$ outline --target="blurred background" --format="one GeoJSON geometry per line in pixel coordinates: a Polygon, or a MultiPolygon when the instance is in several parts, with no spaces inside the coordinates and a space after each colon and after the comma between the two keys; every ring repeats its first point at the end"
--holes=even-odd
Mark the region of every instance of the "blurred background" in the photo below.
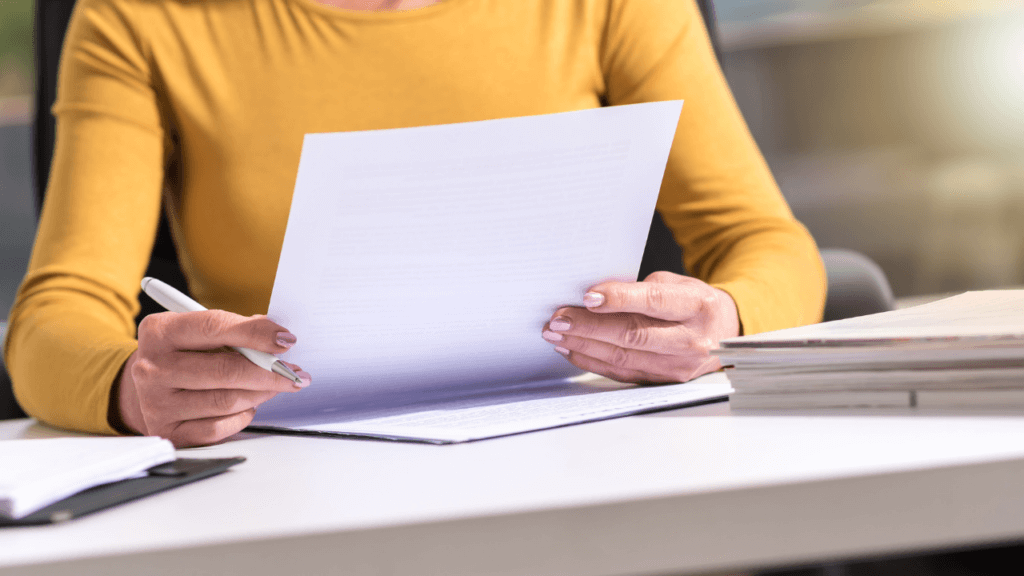
{"type": "Polygon", "coordinates": [[[30,117],[33,86],[32,45],[32,0],[0,0],[0,320],[4,320],[13,301],[14,293],[25,269],[34,233],[35,214],[32,200],[30,158],[30,117]]]}
{"type": "Polygon", "coordinates": [[[744,114],[794,212],[807,225],[821,247],[851,248],[864,252],[882,265],[897,297],[1024,285],[1024,12],[1021,0],[715,0],[724,47],[724,68],[744,114]]]}
{"type": "MultiPolygon", "coordinates": [[[[1024,85],[1024,10],[1019,0],[716,0],[725,70],[738,101],[794,212],[809,228],[821,246],[858,249],[876,260],[886,272],[897,297],[1024,285],[1024,85]]],[[[30,125],[32,81],[32,0],[0,0],[0,319],[4,318],[27,262],[35,221],[30,188],[30,125]]]]}

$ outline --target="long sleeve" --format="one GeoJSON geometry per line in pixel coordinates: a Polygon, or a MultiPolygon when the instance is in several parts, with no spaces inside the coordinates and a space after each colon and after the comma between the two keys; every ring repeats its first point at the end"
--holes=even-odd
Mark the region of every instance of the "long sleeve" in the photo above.
{"type": "Polygon", "coordinates": [[[57,138],[53,168],[28,272],[13,307],[4,350],[18,400],[31,416],[60,427],[112,434],[107,416],[111,387],[126,359],[136,349],[134,317],[137,312],[138,284],[149,258],[158,219],[163,171],[165,130],[141,47],[126,27],[118,25],[125,19],[110,3],[79,1],[66,39],[56,104],[57,138]]]}
{"type": "Polygon", "coordinates": [[[742,118],[714,56],[699,12],[693,0],[611,0],[605,43],[601,53],[601,65],[606,78],[608,103],[617,104],[681,99],[685,101],[657,207],[683,250],[686,269],[693,275],[731,294],[737,305],[744,333],[749,334],[821,321],[826,285],[824,271],[815,243],[803,226],[793,217],[742,118]]]}

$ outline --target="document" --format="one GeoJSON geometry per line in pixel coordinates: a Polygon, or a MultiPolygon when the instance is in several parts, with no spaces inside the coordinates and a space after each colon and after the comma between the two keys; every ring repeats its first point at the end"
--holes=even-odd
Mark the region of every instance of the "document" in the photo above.
{"type": "MultiPolygon", "coordinates": [[[[588,388],[568,380],[581,374],[539,336],[544,323],[559,306],[579,305],[586,288],[603,280],[635,280],[682,104],[676,101],[458,124],[376,131],[306,135],[268,316],[296,333],[300,343],[282,357],[313,374],[313,385],[297,394],[282,394],[261,406],[253,425],[409,439],[453,441],[508,434],[549,426],[522,417],[518,410],[552,410],[577,422],[608,412],[604,394],[622,392],[591,386],[592,406],[575,397],[588,388]],[[525,400],[523,394],[545,403],[486,412],[494,427],[481,427],[438,407],[447,401],[453,406],[475,397],[492,407],[525,400]]],[[[669,401],[660,390],[643,401],[658,397],[661,406],[693,401],[688,391],[669,401]]],[[[617,410],[623,414],[637,408],[632,399],[617,410]]]]}

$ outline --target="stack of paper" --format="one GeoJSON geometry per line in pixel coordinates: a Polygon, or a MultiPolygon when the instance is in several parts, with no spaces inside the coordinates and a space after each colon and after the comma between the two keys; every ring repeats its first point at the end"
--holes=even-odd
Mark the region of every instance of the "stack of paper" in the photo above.
{"type": "Polygon", "coordinates": [[[83,490],[103,484],[143,475],[148,468],[175,460],[174,446],[168,441],[157,437],[102,437],[13,440],[0,443],[0,517],[18,519],[83,490]]]}
{"type": "Polygon", "coordinates": [[[733,406],[742,408],[934,406],[939,407],[991,407],[1024,406],[1024,290],[977,291],[906,309],[727,340],[713,353],[720,358],[736,391],[731,397],[733,406]]]}

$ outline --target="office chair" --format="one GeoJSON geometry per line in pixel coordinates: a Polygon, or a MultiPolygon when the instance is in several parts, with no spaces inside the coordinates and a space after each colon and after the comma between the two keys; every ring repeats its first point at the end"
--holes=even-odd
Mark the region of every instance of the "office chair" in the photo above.
{"type": "MultiPolygon", "coordinates": [[[[55,136],[55,120],[50,111],[55,99],[58,67],[62,45],[75,0],[37,0],[35,4],[36,86],[36,113],[34,125],[34,189],[37,208],[42,206],[51,165],[55,136]]],[[[829,280],[829,293],[825,315],[828,320],[889,310],[893,307],[892,293],[884,274],[877,265],[864,256],[853,252],[832,250],[822,252],[829,280]]],[[[655,213],[640,269],[641,279],[657,269],[684,274],[681,250],[659,214],[655,213]]],[[[146,275],[160,278],[187,293],[187,283],[180,267],[167,219],[165,212],[161,216],[154,248],[146,275]]],[[[24,416],[14,402],[6,372],[0,372],[0,419],[24,416]]],[[[704,18],[716,55],[722,61],[712,0],[696,0],[704,18]]],[[[163,310],[144,297],[137,322],[146,315],[163,310]]]]}

